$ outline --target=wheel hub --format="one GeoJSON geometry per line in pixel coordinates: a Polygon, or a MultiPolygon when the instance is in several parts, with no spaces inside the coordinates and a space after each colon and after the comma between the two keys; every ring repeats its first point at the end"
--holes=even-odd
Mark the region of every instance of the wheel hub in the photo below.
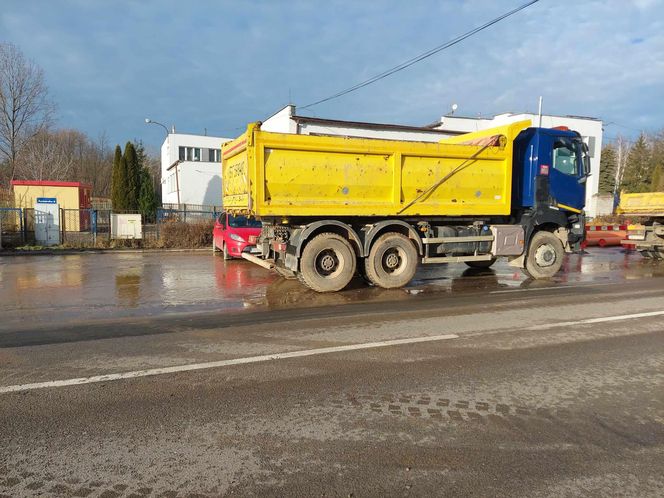
{"type": "Polygon", "coordinates": [[[555,250],[550,244],[544,244],[536,250],[535,256],[535,260],[538,266],[543,267],[547,267],[551,266],[555,263],[556,259],[556,255],[555,250]]]}
{"type": "Polygon", "coordinates": [[[389,254],[388,254],[385,260],[385,264],[387,268],[392,270],[398,267],[399,263],[399,258],[397,254],[395,253],[391,253],[389,254]]]}
{"type": "Polygon", "coordinates": [[[320,261],[320,265],[321,269],[327,272],[329,272],[333,270],[336,264],[335,258],[332,255],[328,254],[324,254],[321,259],[320,261]]]}

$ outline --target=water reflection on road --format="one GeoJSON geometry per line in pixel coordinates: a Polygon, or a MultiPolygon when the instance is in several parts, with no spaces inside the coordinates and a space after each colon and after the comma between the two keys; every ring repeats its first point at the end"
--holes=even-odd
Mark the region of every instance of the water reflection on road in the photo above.
{"type": "Polygon", "coordinates": [[[551,281],[528,281],[522,272],[500,261],[490,270],[472,270],[462,264],[421,267],[415,278],[406,289],[386,290],[370,287],[358,278],[343,292],[331,294],[317,294],[303,287],[298,281],[286,280],[260,267],[242,260],[225,261],[208,253],[183,253],[161,252],[0,257],[0,308],[3,317],[0,330],[11,330],[41,323],[71,322],[127,316],[147,316],[171,312],[319,306],[327,306],[364,301],[404,300],[409,294],[444,292],[476,292],[534,286],[540,287],[581,282],[606,282],[664,276],[664,266],[618,248],[592,248],[587,254],[567,256],[563,270],[551,281]]]}

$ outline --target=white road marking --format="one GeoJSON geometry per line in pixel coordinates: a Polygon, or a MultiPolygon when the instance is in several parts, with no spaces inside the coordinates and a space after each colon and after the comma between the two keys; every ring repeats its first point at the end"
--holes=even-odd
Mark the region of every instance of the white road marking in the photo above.
{"type": "Polygon", "coordinates": [[[560,327],[588,324],[627,320],[639,318],[658,316],[664,315],[664,311],[653,311],[651,312],[646,312],[620,315],[587,319],[575,321],[550,323],[532,326],[527,328],[526,330],[543,330],[560,327]]]}
{"type": "Polygon", "coordinates": [[[441,335],[400,339],[376,342],[356,344],[272,354],[234,359],[150,369],[76,378],[0,387],[0,394],[38,389],[79,385],[112,381],[200,370],[236,365],[310,356],[332,353],[402,345],[455,339],[460,336],[454,334],[441,335]]]}

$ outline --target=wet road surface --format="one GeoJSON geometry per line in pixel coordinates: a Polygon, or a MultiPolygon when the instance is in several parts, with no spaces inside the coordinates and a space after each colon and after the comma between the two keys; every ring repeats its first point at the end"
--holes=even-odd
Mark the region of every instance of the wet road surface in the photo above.
{"type": "Polygon", "coordinates": [[[480,275],[455,266],[424,269],[408,289],[388,293],[359,285],[333,297],[316,295],[244,262],[227,263],[203,254],[130,254],[94,259],[5,258],[1,260],[3,322],[0,337],[0,495],[13,496],[433,496],[663,496],[664,487],[664,267],[616,249],[594,250],[589,255],[569,257],[565,271],[552,282],[530,282],[506,265],[480,275]],[[41,280],[38,271],[22,281],[13,262],[50,268],[51,280],[41,280]],[[76,379],[83,384],[41,384],[76,379]],[[116,378],[117,373],[131,373],[136,378],[116,378]]]}
{"type": "Polygon", "coordinates": [[[500,261],[489,270],[472,270],[462,264],[422,266],[406,289],[390,290],[369,287],[366,283],[357,278],[345,292],[324,295],[310,291],[295,281],[288,281],[258,266],[243,260],[224,261],[207,253],[173,253],[165,252],[90,254],[51,256],[0,257],[0,299],[3,316],[0,331],[33,328],[36,324],[79,323],[86,321],[207,311],[230,312],[329,306],[360,302],[403,301],[409,293],[467,293],[591,283],[616,282],[655,276],[664,276],[664,266],[645,260],[638,254],[624,251],[619,248],[590,248],[588,254],[567,256],[563,271],[552,281],[528,281],[522,272],[500,261]]]}

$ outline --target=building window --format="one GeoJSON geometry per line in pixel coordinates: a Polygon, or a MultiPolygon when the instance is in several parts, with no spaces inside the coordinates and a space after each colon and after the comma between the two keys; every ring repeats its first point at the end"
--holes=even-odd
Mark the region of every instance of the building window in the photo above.
{"type": "Polygon", "coordinates": [[[203,149],[195,147],[179,147],[179,161],[193,161],[198,162],[202,161],[201,153],[203,149]]]}
{"type": "Polygon", "coordinates": [[[209,149],[209,161],[212,162],[221,162],[221,150],[219,149],[209,149]]]}
{"type": "Polygon", "coordinates": [[[177,182],[176,173],[173,173],[168,177],[166,181],[167,193],[172,193],[177,191],[177,182]]]}

